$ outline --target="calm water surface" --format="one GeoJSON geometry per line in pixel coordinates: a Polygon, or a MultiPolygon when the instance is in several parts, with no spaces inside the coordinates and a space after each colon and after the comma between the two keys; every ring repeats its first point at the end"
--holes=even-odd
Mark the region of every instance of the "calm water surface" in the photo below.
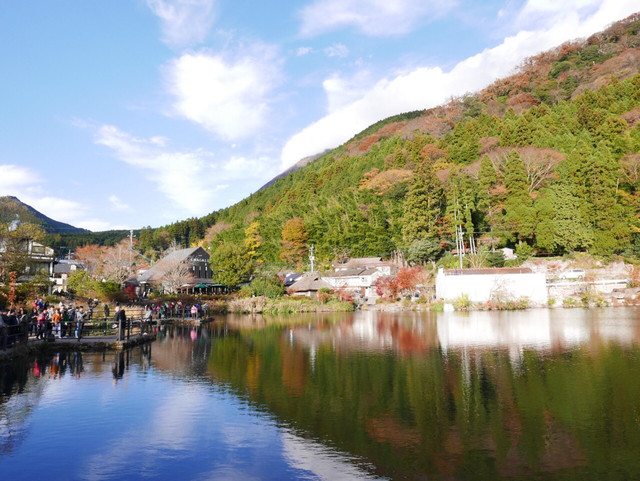
{"type": "Polygon", "coordinates": [[[640,309],[562,310],[507,313],[364,313],[273,318],[229,316],[203,328],[166,328],[155,343],[123,353],[57,355],[0,365],[0,480],[269,479],[400,479],[475,480],[481,479],[610,480],[640,479],[640,309]]]}

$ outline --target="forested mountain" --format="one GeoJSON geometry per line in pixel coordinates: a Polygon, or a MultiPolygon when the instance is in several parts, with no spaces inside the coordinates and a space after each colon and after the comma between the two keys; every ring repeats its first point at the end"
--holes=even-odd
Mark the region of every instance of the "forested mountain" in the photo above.
{"type": "Polygon", "coordinates": [[[308,245],[316,245],[316,256],[321,262],[344,256],[384,256],[400,250],[413,261],[436,260],[452,250],[456,231],[462,231],[467,247],[515,246],[523,253],[559,254],[584,250],[601,256],[624,252],[630,255],[640,254],[640,243],[635,242],[640,225],[640,14],[636,14],[585,40],[571,42],[526,60],[513,76],[498,81],[478,93],[461,97],[437,108],[403,114],[376,123],[341,146],[234,205],[201,219],[192,219],[160,229],[144,229],[139,236],[142,249],[156,249],[174,237],[184,244],[201,242],[211,248],[214,259],[237,256],[265,266],[300,263],[308,245]]]}
{"type": "Polygon", "coordinates": [[[13,196],[0,196],[0,222],[5,223],[10,223],[17,219],[23,222],[32,223],[40,226],[48,233],[73,233],[90,232],[85,229],[80,228],[61,222],[51,219],[30,206],[22,202],[17,198],[13,196]]]}

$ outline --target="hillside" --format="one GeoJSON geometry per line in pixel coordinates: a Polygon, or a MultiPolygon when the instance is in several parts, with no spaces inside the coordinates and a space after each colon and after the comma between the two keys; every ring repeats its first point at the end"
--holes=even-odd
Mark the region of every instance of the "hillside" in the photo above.
{"type": "Polygon", "coordinates": [[[0,222],[9,223],[18,218],[23,222],[33,223],[42,226],[46,233],[53,234],[65,234],[89,232],[88,230],[72,226],[72,225],[54,220],[41,213],[32,207],[22,202],[17,198],[13,196],[2,196],[0,199],[0,222]]]}
{"type": "MultiPolygon", "coordinates": [[[[159,229],[146,229],[141,232],[141,247],[153,251],[169,238],[211,246],[214,259],[237,255],[266,266],[293,264],[303,259],[307,245],[316,245],[316,256],[321,263],[347,254],[355,256],[389,255],[399,250],[412,261],[447,259],[455,245],[456,231],[463,234],[466,248],[489,249],[498,246],[514,246],[523,258],[533,251],[545,256],[583,250],[598,255],[640,255],[640,219],[640,36],[640,15],[636,14],[585,40],[573,41],[524,61],[515,75],[498,81],[481,91],[430,110],[405,113],[376,123],[341,146],[229,208],[218,211],[202,219],[191,219],[159,229]]],[[[480,255],[468,259],[481,264],[488,261],[480,255]]]]}

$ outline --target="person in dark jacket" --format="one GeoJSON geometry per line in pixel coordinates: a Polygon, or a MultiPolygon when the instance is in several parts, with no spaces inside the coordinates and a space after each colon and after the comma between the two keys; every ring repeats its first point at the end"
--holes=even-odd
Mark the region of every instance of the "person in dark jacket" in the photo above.
{"type": "Polygon", "coordinates": [[[127,320],[125,312],[120,306],[116,306],[115,311],[114,323],[117,325],[119,336],[119,340],[123,340],[126,327],[127,320]]]}

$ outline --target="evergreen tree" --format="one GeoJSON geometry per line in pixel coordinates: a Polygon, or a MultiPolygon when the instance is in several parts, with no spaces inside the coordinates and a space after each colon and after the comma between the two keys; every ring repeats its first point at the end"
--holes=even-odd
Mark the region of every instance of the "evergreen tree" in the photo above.
{"type": "Polygon", "coordinates": [[[505,166],[504,180],[506,189],[508,190],[508,197],[505,206],[505,221],[507,229],[506,238],[515,238],[519,240],[531,240],[535,230],[535,214],[532,204],[532,200],[529,193],[526,168],[518,153],[514,149],[508,156],[505,166]]]}
{"type": "Polygon", "coordinates": [[[405,246],[409,246],[414,241],[418,239],[434,239],[436,235],[436,225],[442,214],[443,199],[441,183],[434,173],[430,163],[425,162],[418,165],[404,203],[404,212],[402,233],[405,246]]]}

